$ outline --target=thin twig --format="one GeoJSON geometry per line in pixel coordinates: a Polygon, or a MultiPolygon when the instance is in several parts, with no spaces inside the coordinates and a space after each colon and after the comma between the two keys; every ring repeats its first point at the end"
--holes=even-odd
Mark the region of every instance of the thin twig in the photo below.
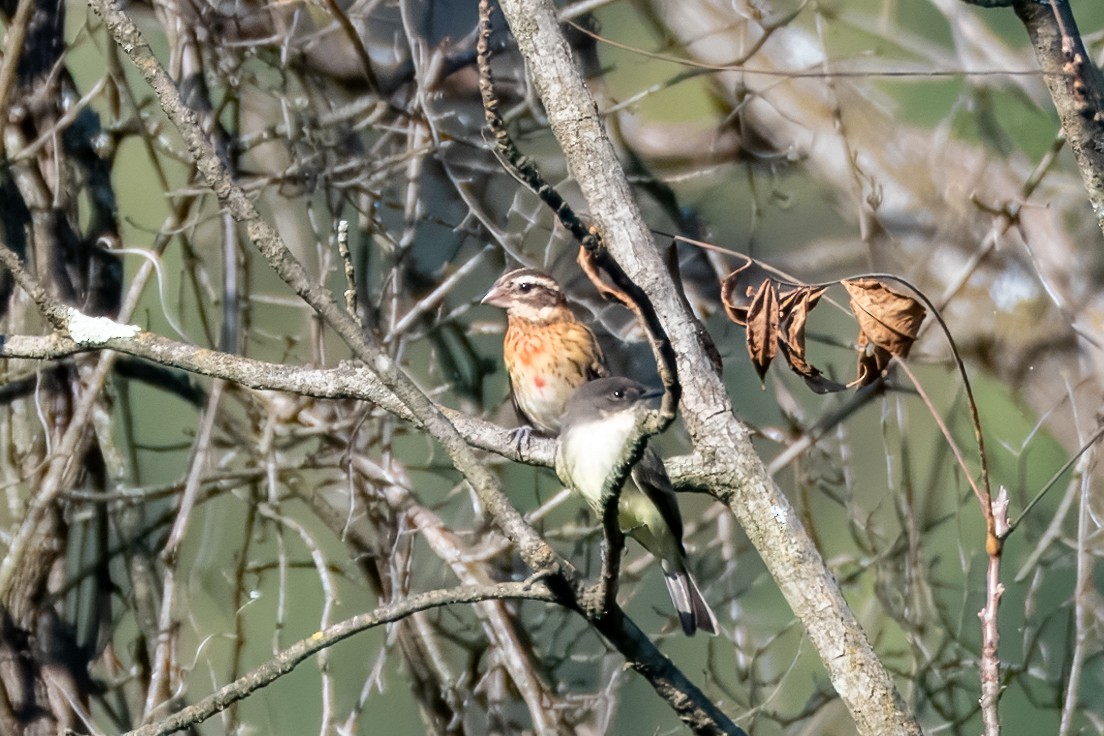
{"type": "Polygon", "coordinates": [[[339,254],[342,260],[346,286],[344,294],[346,311],[356,319],[361,321],[358,313],[355,265],[349,247],[348,238],[349,224],[347,220],[343,219],[338,222],[337,229],[337,242],[339,254]]]}
{"type": "Polygon", "coordinates": [[[1008,533],[1014,531],[1023,521],[1029,513],[1055,485],[1064,473],[1077,463],[1080,457],[1090,449],[1104,437],[1104,426],[1102,426],[1090,437],[1088,441],[1079,448],[1059,469],[1054,472],[1050,478],[1012,521],[1009,526],[1008,533]]]}
{"type": "Polygon", "coordinates": [[[124,736],[163,736],[181,731],[203,722],[240,700],[291,672],[305,660],[347,638],[374,627],[402,619],[416,612],[444,606],[507,598],[554,602],[556,597],[540,583],[520,582],[481,586],[462,586],[414,595],[349,619],[317,632],[280,652],[268,662],[220,689],[202,700],[160,721],[127,732],[124,736]]]}
{"type": "MultiPolygon", "coordinates": [[[[977,402],[969,376],[953,336],[940,311],[928,296],[914,285],[899,275],[887,273],[869,273],[860,277],[888,280],[898,283],[908,288],[927,306],[936,322],[940,327],[947,342],[964,388],[980,464],[980,475],[981,485],[980,489],[968,471],[965,475],[978,500],[987,527],[986,551],[991,555],[998,551],[1002,543],[1002,537],[995,532],[992,508],[991,474],[989,470],[988,457],[977,402]]],[[[956,458],[960,457],[953,442],[950,443],[956,452],[956,458]]],[[[919,384],[913,376],[913,383],[919,389],[919,384]]],[[[964,468],[964,461],[960,461],[964,468]]]]}
{"type": "Polygon", "coordinates": [[[205,407],[184,490],[177,507],[173,526],[161,554],[164,572],[158,622],[158,635],[146,696],[144,712],[147,717],[160,707],[175,688],[170,679],[179,673],[173,664],[172,651],[174,644],[174,618],[176,614],[177,566],[179,550],[192,517],[191,513],[197,501],[206,467],[217,415],[225,383],[218,380],[213,387],[205,407]]]}
{"type": "Polygon", "coordinates": [[[509,172],[529,188],[550,208],[561,223],[580,243],[599,240],[600,236],[583,222],[555,188],[548,183],[532,159],[522,154],[511,138],[499,111],[499,101],[494,91],[493,75],[490,66],[489,40],[491,35],[491,18],[494,8],[489,0],[480,0],[479,9],[480,22],[477,43],[477,65],[480,76],[479,84],[487,125],[493,136],[497,152],[509,172]]]}
{"type": "MultiPolygon", "coordinates": [[[[1005,589],[1000,580],[1001,549],[997,548],[989,553],[986,578],[986,603],[978,614],[982,629],[982,644],[979,671],[981,683],[980,705],[985,736],[1000,736],[1000,725],[998,706],[1001,689],[999,647],[1000,636],[998,622],[999,603],[1005,589]]],[[[996,533],[1001,536],[1007,532],[1009,500],[1007,490],[1002,486],[992,504],[996,533]]]]}
{"type": "Polygon", "coordinates": [[[1088,453],[1078,465],[1080,480],[1079,511],[1075,546],[1076,564],[1076,581],[1072,597],[1074,610],[1073,620],[1074,632],[1072,637],[1073,649],[1070,659],[1066,690],[1062,708],[1059,736],[1069,736],[1074,730],[1074,716],[1078,712],[1079,696],[1083,686],[1084,666],[1089,655],[1088,648],[1096,642],[1095,622],[1097,618],[1097,608],[1093,601],[1097,591],[1094,581],[1094,565],[1095,555],[1090,546],[1090,518],[1093,513],[1090,508],[1094,459],[1094,453],[1088,453]]]}
{"type": "MultiPolygon", "coordinates": [[[[0,358],[21,358],[41,360],[58,360],[78,353],[109,349],[196,374],[229,381],[252,389],[280,391],[321,399],[357,399],[367,401],[419,427],[423,426],[414,413],[383,385],[372,371],[361,365],[346,363],[330,368],[320,368],[265,362],[182,343],[149,332],[141,332],[133,337],[78,343],[63,335],[37,336],[7,335],[0,347],[0,358]]],[[[555,444],[553,439],[535,437],[520,446],[509,439],[510,431],[489,422],[443,407],[437,407],[473,448],[493,452],[512,461],[552,468],[555,444]]]]}
{"type": "Polygon", "coordinates": [[[405,333],[425,314],[438,307],[452,289],[458,284],[462,283],[471,272],[481,265],[486,256],[494,249],[488,244],[478,253],[469,259],[440,282],[429,294],[422,298],[408,310],[403,315],[389,330],[383,340],[385,344],[390,343],[395,337],[405,333]]]}
{"type": "Polygon", "coordinates": [[[381,86],[369,53],[365,47],[360,33],[352,22],[343,8],[334,0],[323,0],[323,4],[335,19],[345,35],[346,39],[353,48],[361,67],[370,92],[377,97],[381,95],[381,86]]]}
{"type": "Polygon", "coordinates": [[[946,424],[940,415],[937,408],[924,388],[922,383],[909,367],[906,361],[897,358],[897,364],[903,372],[907,375],[950,448],[961,471],[974,493],[982,508],[987,522],[991,516],[991,511],[985,510],[991,506],[985,494],[974,479],[973,474],[966,462],[962,452],[946,424]]]}
{"type": "MultiPolygon", "coordinates": [[[[11,90],[22,54],[29,22],[35,11],[37,3],[33,0],[19,0],[18,8],[8,23],[4,39],[5,43],[2,61],[0,61],[0,119],[6,127],[8,121],[8,108],[13,97],[11,90]]],[[[0,156],[6,158],[6,136],[0,136],[0,156]]]]}
{"type": "Polygon", "coordinates": [[[499,101],[494,91],[493,75],[490,66],[491,0],[481,0],[479,8],[480,22],[477,44],[477,64],[480,75],[480,88],[487,124],[495,141],[497,152],[508,171],[529,188],[552,209],[558,219],[580,244],[579,264],[603,296],[618,302],[633,312],[647,335],[665,391],[659,414],[648,420],[647,431],[654,434],[662,431],[674,420],[681,394],[677,370],[677,361],[672,344],[647,294],[627,276],[621,267],[607,252],[598,229],[583,222],[557,191],[546,181],[533,160],[522,154],[513,141],[499,111],[499,101]],[[608,274],[616,289],[604,283],[594,267],[600,267],[608,274]]]}
{"type": "MultiPolygon", "coordinates": [[[[0,599],[7,600],[13,580],[33,545],[35,533],[60,494],[71,485],[68,480],[77,469],[74,460],[84,455],[78,450],[87,438],[86,426],[100,398],[100,393],[114,365],[116,355],[105,355],[97,363],[87,382],[86,389],[73,409],[67,426],[60,442],[53,450],[48,469],[31,500],[0,564],[0,599]]],[[[19,257],[0,241],[0,263],[10,271],[14,278],[53,324],[60,329],[67,329],[70,311],[48,293],[36,279],[23,268],[19,257]]]]}
{"type": "Polygon", "coordinates": [[[496,477],[486,468],[450,422],[388,355],[368,339],[358,322],[334,302],[331,294],[312,277],[290,251],[274,228],[260,216],[253,202],[241,187],[236,184],[201,127],[194,112],[183,103],[178,90],[129,16],[112,0],[90,0],[90,5],[102,18],[116,42],[130,58],[154,92],[162,109],[180,133],[199,170],[224,207],[239,221],[244,222],[250,239],[278,274],[342,339],[399,402],[405,406],[441,444],[457,467],[472,484],[498,525],[517,546],[519,553],[534,570],[566,569],[558,555],[527,525],[505,496],[496,477]]]}

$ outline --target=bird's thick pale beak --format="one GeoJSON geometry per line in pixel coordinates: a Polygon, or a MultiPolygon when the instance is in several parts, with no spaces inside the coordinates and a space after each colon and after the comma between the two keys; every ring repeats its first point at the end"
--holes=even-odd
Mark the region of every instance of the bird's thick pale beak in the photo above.
{"type": "Polygon", "coordinates": [[[481,300],[481,304],[489,305],[504,308],[507,306],[506,302],[507,294],[505,290],[500,284],[496,283],[481,300]]]}

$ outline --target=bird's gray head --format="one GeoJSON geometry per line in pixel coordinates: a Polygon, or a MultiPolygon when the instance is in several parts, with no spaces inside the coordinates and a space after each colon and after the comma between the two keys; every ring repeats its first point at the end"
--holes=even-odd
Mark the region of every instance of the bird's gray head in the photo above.
{"type": "Polygon", "coordinates": [[[562,423],[566,427],[574,423],[582,423],[598,420],[626,412],[634,413],[645,408],[651,399],[662,395],[662,390],[653,390],[631,379],[623,377],[612,377],[598,379],[585,383],[576,390],[566,405],[562,423]]]}

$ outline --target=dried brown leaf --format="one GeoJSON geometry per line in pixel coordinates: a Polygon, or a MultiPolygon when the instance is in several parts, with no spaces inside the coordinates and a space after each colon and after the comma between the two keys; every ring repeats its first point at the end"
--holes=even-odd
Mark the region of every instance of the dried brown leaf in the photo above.
{"type": "Polygon", "coordinates": [[[809,314],[826,291],[825,287],[782,285],[765,269],[754,261],[749,261],[725,277],[722,284],[721,300],[727,314],[733,322],[746,327],[748,351],[757,372],[762,380],[772,361],[780,351],[793,371],[802,376],[811,390],[820,393],[839,391],[849,387],[868,385],[878,380],[894,356],[906,357],[916,338],[927,311],[919,301],[895,291],[876,279],[854,279],[841,282],[850,294],[850,306],[860,325],[858,375],[853,382],[845,386],[829,379],[807,359],[805,330],[809,314]]]}
{"type": "Polygon", "coordinates": [[[825,291],[825,288],[802,287],[788,292],[780,298],[780,306],[781,318],[786,333],[784,339],[790,349],[791,354],[803,361],[805,356],[805,328],[809,312],[814,308],[825,291]]]}
{"type": "Polygon", "coordinates": [[[780,336],[780,349],[792,370],[802,376],[811,390],[817,393],[826,393],[844,390],[845,386],[826,378],[819,369],[807,362],[805,330],[809,311],[814,308],[825,291],[824,287],[801,287],[785,293],[780,300],[780,308],[783,332],[780,336]]]}
{"type": "MultiPolygon", "coordinates": [[[[858,321],[861,333],[865,338],[860,344],[870,343],[888,354],[899,357],[906,357],[918,334],[920,326],[926,314],[925,308],[917,300],[892,290],[876,279],[857,279],[841,281],[850,296],[850,306],[858,321]]],[[[879,376],[889,359],[877,358],[874,364],[881,365],[879,376]]],[[[860,358],[860,380],[862,362],[860,358]]]]}
{"type": "Polygon", "coordinates": [[[822,295],[826,292],[827,287],[820,286],[816,287],[804,285],[784,289],[780,288],[779,293],[780,307],[784,317],[795,309],[800,308],[807,312],[812,310],[817,304],[822,295]]]}
{"type": "Polygon", "coordinates": [[[855,380],[847,384],[847,388],[860,387],[875,383],[883,374],[893,356],[887,350],[869,342],[865,333],[860,332],[857,342],[859,354],[858,353],[857,376],[855,380]]]}
{"type": "Polygon", "coordinates": [[[762,381],[771,362],[777,353],[781,335],[779,302],[776,286],[769,279],[762,282],[756,292],[747,311],[747,344],[752,363],[762,381]]]}
{"type": "Polygon", "coordinates": [[[750,260],[745,264],[732,272],[723,280],[721,290],[721,300],[727,315],[735,323],[742,326],[748,326],[748,313],[754,297],[763,283],[770,280],[769,272],[754,261],[750,260]]]}

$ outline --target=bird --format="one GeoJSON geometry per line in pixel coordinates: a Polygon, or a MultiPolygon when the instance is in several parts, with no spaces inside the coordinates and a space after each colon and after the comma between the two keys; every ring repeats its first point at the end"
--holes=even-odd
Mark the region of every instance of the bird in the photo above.
{"type": "Polygon", "coordinates": [[[508,323],[503,345],[503,359],[509,378],[514,406],[521,421],[540,434],[554,438],[560,430],[560,420],[569,398],[577,388],[588,381],[609,375],[605,357],[594,332],[574,315],[558,282],[547,273],[532,268],[520,268],[508,272],[501,276],[483,298],[481,303],[506,309],[508,323]]]}
{"type": "MultiPolygon", "coordinates": [[[[620,458],[650,400],[662,394],[662,390],[650,390],[642,384],[625,377],[605,377],[581,384],[568,401],[562,419],[555,461],[556,473],[565,484],[579,494],[600,518],[603,512],[603,489],[607,478],[620,458]]],[[[665,582],[685,633],[690,637],[699,630],[715,636],[718,629],[716,618],[687,566],[687,558],[682,539],[683,527],[675,493],[662,461],[651,446],[647,446],[623,488],[619,499],[618,520],[620,529],[660,560],[665,582]]]]}

